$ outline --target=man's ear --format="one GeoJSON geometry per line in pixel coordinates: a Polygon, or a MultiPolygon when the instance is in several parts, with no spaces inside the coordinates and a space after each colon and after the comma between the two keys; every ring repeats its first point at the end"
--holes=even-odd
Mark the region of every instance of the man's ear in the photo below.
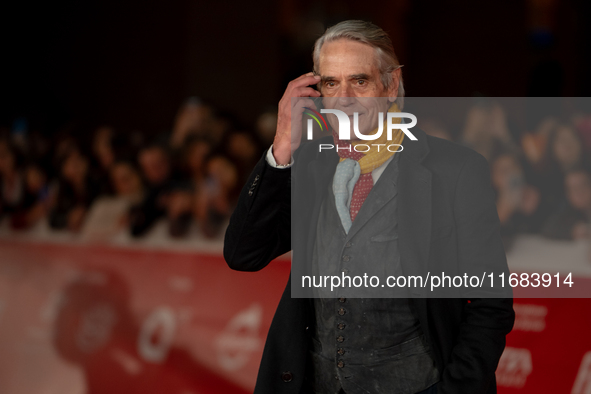
{"type": "Polygon", "coordinates": [[[392,80],[392,82],[388,90],[388,94],[389,100],[390,102],[394,102],[397,99],[398,95],[398,89],[401,76],[401,70],[399,66],[398,68],[391,72],[392,80]]]}

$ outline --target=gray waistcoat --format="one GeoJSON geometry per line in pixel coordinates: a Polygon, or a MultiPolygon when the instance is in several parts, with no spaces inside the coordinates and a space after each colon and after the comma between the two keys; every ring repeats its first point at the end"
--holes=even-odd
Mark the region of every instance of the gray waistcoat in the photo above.
{"type": "MultiPolygon", "coordinates": [[[[410,298],[348,298],[333,292],[333,298],[314,298],[316,327],[309,356],[311,363],[307,378],[317,394],[337,394],[342,387],[347,394],[385,393],[413,394],[425,389],[439,380],[439,375],[422,334],[421,328],[410,298]]],[[[317,237],[313,255],[313,264],[317,274],[338,275],[344,272],[348,275],[361,275],[369,271],[382,277],[401,274],[398,248],[396,214],[396,198],[392,198],[377,215],[372,216],[371,220],[351,237],[346,235],[335,207],[334,196],[331,188],[322,204],[317,229],[317,237]]],[[[389,180],[397,182],[397,164],[394,160],[386,169],[366,200],[356,220],[363,220],[363,208],[373,200],[380,197],[381,187],[389,180]]]]}

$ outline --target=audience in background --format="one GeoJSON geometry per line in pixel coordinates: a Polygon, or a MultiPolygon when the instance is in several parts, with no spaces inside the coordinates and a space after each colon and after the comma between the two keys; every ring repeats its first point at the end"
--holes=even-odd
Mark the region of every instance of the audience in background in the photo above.
{"type": "Polygon", "coordinates": [[[251,170],[260,159],[261,153],[259,144],[255,135],[245,131],[239,131],[228,133],[222,144],[226,152],[229,159],[235,163],[238,171],[238,182],[244,184],[247,180],[251,170]]]}
{"type": "Polygon", "coordinates": [[[549,143],[551,159],[556,163],[563,174],[583,164],[583,146],[580,138],[576,132],[572,127],[562,124],[558,124],[552,134],[549,143]]]}
{"type": "Polygon", "coordinates": [[[526,160],[525,163],[528,169],[532,184],[536,186],[541,193],[540,211],[549,214],[557,210],[564,198],[563,187],[563,179],[562,172],[556,162],[552,157],[552,145],[549,140],[551,139],[558,125],[558,120],[552,117],[548,117],[543,119],[538,123],[533,132],[527,132],[522,134],[521,139],[521,145],[524,156],[526,160]]]}
{"type": "Polygon", "coordinates": [[[192,185],[195,188],[202,183],[205,177],[205,168],[206,160],[212,151],[212,145],[208,140],[200,137],[192,136],[187,141],[181,154],[181,161],[180,166],[184,176],[192,185]]]}
{"type": "Polygon", "coordinates": [[[255,130],[258,137],[263,147],[270,146],[274,140],[277,122],[277,113],[276,109],[269,109],[262,113],[257,119],[255,126],[255,130]]]}
{"type": "Polygon", "coordinates": [[[237,199],[240,185],[238,182],[238,172],[236,167],[229,158],[221,155],[216,155],[209,159],[206,166],[206,177],[196,194],[194,209],[194,214],[197,222],[202,224],[202,230],[205,236],[209,237],[213,237],[221,231],[226,220],[232,212],[234,204],[237,199]]]}
{"type": "Polygon", "coordinates": [[[486,159],[490,160],[494,152],[498,150],[517,151],[517,147],[512,137],[508,127],[505,111],[498,103],[482,98],[468,110],[460,142],[482,154],[486,159]]]}
{"type": "Polygon", "coordinates": [[[144,235],[156,221],[165,215],[166,211],[166,204],[173,189],[173,181],[171,160],[168,152],[166,148],[158,145],[153,145],[142,148],[138,154],[138,162],[141,170],[141,174],[146,184],[146,192],[145,196],[141,202],[131,208],[129,219],[131,235],[137,237],[144,235]]]}
{"type": "Polygon", "coordinates": [[[539,230],[542,222],[538,213],[540,198],[539,190],[527,182],[524,169],[517,156],[511,153],[503,153],[498,155],[491,160],[491,181],[497,195],[497,209],[501,225],[501,234],[506,246],[510,246],[515,235],[522,233],[533,233],[539,230]]]}
{"type": "MultiPolygon", "coordinates": [[[[136,137],[142,134],[119,132],[107,125],[99,126],[85,141],[83,130],[71,130],[58,133],[51,144],[37,132],[27,130],[27,121],[19,118],[15,130],[0,134],[0,218],[14,230],[27,230],[46,220],[53,229],[78,233],[84,239],[94,242],[106,242],[121,234],[142,237],[154,230],[157,223],[163,224],[168,235],[175,238],[185,238],[193,236],[220,237],[237,200],[238,194],[253,167],[273,141],[277,114],[273,108],[259,115],[253,130],[240,126],[232,116],[197,98],[189,98],[179,109],[170,132],[145,143],[136,137]]],[[[570,118],[546,117],[534,121],[531,130],[519,129],[508,121],[506,109],[492,99],[480,98],[468,109],[461,131],[449,128],[436,118],[422,118],[419,124],[428,134],[462,143],[478,151],[489,160],[503,238],[509,248],[518,234],[531,233],[559,239],[591,238],[591,179],[588,157],[591,146],[591,113],[578,108],[570,118]]]]}
{"type": "Polygon", "coordinates": [[[0,188],[0,214],[10,214],[16,211],[20,205],[22,201],[24,193],[24,182],[23,177],[17,166],[17,157],[15,149],[6,141],[0,141],[0,175],[1,179],[0,188]]]}
{"type": "Polygon", "coordinates": [[[137,169],[132,163],[124,161],[119,161],[112,164],[109,171],[110,189],[114,191],[112,195],[104,195],[100,197],[94,202],[83,227],[82,231],[82,235],[84,239],[97,242],[102,241],[107,241],[121,232],[128,228],[129,224],[128,214],[132,206],[140,204],[143,200],[144,194],[144,190],[141,178],[137,169]]]}
{"type": "Polygon", "coordinates": [[[568,171],[565,178],[565,186],[567,201],[559,211],[552,215],[543,228],[542,233],[547,237],[552,238],[570,240],[585,239],[589,238],[590,234],[589,224],[591,223],[591,173],[583,168],[579,168],[568,171]]]}
{"type": "Polygon", "coordinates": [[[40,220],[47,216],[53,203],[54,196],[47,181],[47,177],[40,166],[36,164],[29,164],[24,168],[23,175],[24,181],[23,196],[18,208],[14,212],[11,217],[11,224],[12,228],[19,230],[29,229],[36,225],[40,220]]]}
{"type": "Polygon", "coordinates": [[[176,117],[170,140],[170,147],[175,150],[183,147],[189,137],[195,136],[209,139],[213,146],[217,147],[225,135],[232,127],[232,122],[229,116],[215,111],[213,107],[204,103],[199,99],[192,97],[187,100],[180,109],[176,117]]]}
{"type": "Polygon", "coordinates": [[[102,194],[108,193],[111,191],[109,187],[109,171],[116,158],[112,143],[115,132],[111,127],[103,126],[96,129],[92,143],[92,154],[93,166],[92,166],[94,177],[99,184],[99,187],[102,194]]]}
{"type": "Polygon", "coordinates": [[[70,150],[64,154],[62,162],[60,166],[60,173],[56,201],[49,214],[49,223],[52,228],[57,229],[66,229],[77,233],[82,227],[87,212],[94,200],[99,194],[99,186],[96,181],[92,179],[90,175],[89,160],[78,148],[70,148],[70,150]]]}

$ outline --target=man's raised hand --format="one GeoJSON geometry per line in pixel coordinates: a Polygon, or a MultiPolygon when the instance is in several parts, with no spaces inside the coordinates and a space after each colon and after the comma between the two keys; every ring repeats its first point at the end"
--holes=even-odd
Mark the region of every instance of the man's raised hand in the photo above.
{"type": "Polygon", "coordinates": [[[273,155],[277,163],[281,165],[290,164],[292,153],[300,146],[301,136],[301,124],[302,116],[305,107],[316,109],[313,98],[321,97],[321,93],[309,86],[320,82],[320,76],[314,76],[311,72],[297,78],[289,83],[282,98],[279,103],[277,127],[273,145],[273,155]]]}

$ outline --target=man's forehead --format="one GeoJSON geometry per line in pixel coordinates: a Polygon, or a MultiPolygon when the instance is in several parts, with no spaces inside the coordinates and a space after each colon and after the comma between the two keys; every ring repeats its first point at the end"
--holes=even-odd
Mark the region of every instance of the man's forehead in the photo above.
{"type": "Polygon", "coordinates": [[[366,44],[359,42],[346,39],[342,39],[326,43],[322,47],[319,54],[319,59],[318,70],[321,76],[327,76],[338,77],[362,74],[372,74],[377,71],[374,48],[366,44]]]}

